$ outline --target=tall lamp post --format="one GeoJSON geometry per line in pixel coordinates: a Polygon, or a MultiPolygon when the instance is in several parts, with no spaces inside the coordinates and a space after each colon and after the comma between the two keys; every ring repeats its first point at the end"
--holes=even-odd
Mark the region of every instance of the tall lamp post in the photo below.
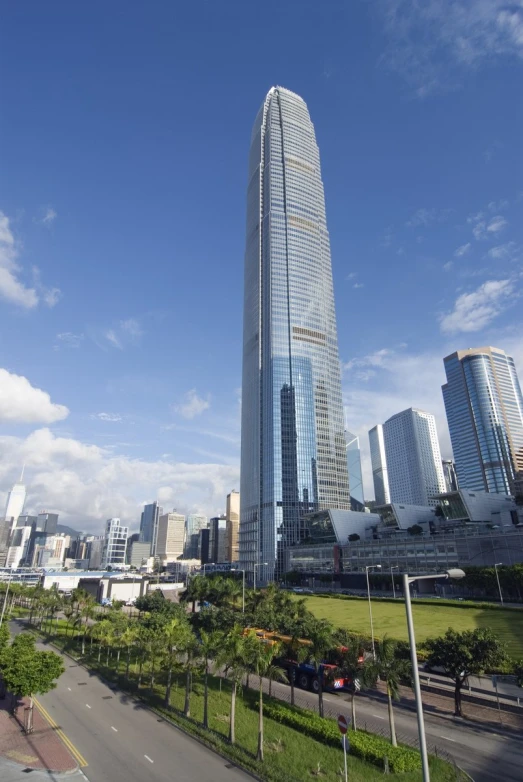
{"type": "Polygon", "coordinates": [[[407,573],[403,575],[403,590],[405,598],[405,602],[412,667],[414,691],[415,696],[420,750],[422,765],[422,770],[423,782],[430,782],[430,775],[426,742],[420,684],[415,639],[410,592],[410,584],[416,581],[423,580],[443,578],[461,579],[465,576],[465,572],[460,569],[451,569],[444,573],[409,577],[407,573]]]}
{"type": "Polygon", "coordinates": [[[399,566],[391,566],[390,568],[392,584],[393,596],[394,600],[396,598],[395,587],[393,572],[394,569],[399,569],[399,566]]]}
{"type": "Polygon", "coordinates": [[[253,586],[253,591],[256,591],[256,568],[258,568],[261,566],[267,566],[269,562],[264,562],[262,563],[254,563],[254,567],[253,586]]]}
{"type": "Polygon", "coordinates": [[[498,588],[500,598],[501,606],[505,605],[504,604],[503,596],[500,584],[499,574],[497,569],[498,567],[503,565],[503,563],[495,563],[494,568],[495,566],[495,570],[498,588]]]}
{"type": "Polygon", "coordinates": [[[373,622],[372,611],[370,593],[369,570],[374,569],[381,569],[381,563],[376,565],[369,565],[365,567],[366,573],[368,599],[369,613],[371,633],[371,640],[373,659],[376,660],[375,649],[373,622]]]}
{"type": "Polygon", "coordinates": [[[215,565],[215,563],[213,562],[211,563],[207,563],[203,564],[203,574],[205,577],[205,569],[206,567],[215,565]]]}

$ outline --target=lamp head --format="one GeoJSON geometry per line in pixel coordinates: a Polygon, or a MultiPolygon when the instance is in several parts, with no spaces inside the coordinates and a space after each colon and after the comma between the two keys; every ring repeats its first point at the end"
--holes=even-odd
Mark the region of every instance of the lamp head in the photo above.
{"type": "Polygon", "coordinates": [[[462,569],[458,568],[452,568],[447,571],[447,577],[453,579],[460,579],[465,578],[466,574],[462,569]]]}

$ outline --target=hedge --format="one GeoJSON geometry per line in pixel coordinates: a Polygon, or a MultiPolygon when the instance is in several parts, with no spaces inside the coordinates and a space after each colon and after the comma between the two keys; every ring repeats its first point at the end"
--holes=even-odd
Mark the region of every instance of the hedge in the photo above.
{"type": "MultiPolygon", "coordinates": [[[[353,755],[378,767],[383,770],[385,755],[388,759],[391,773],[400,773],[420,770],[421,765],[419,752],[411,748],[403,746],[394,747],[382,737],[376,736],[363,731],[352,731],[349,736],[350,742],[350,751],[353,755]]],[[[264,714],[271,719],[294,729],[322,743],[339,748],[340,744],[340,734],[336,723],[332,720],[322,718],[315,714],[296,707],[290,707],[276,702],[264,701],[264,714]]]]}

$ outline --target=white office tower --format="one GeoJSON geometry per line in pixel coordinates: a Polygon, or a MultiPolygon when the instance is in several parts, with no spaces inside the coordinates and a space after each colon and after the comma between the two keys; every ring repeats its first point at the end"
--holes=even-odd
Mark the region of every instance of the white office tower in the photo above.
{"type": "Polygon", "coordinates": [[[414,408],[410,408],[391,417],[383,426],[383,432],[391,502],[423,506],[436,506],[438,502],[432,497],[447,490],[445,482],[435,420],[433,415],[414,408]]]}
{"type": "Polygon", "coordinates": [[[128,526],[122,526],[119,518],[112,518],[106,521],[106,526],[101,561],[102,570],[108,567],[115,569],[125,566],[125,561],[128,530],[128,526]]]}
{"type": "Polygon", "coordinates": [[[383,426],[379,424],[369,431],[369,439],[375,499],[378,506],[384,505],[390,503],[390,495],[388,474],[383,431],[383,426]]]}
{"type": "Polygon", "coordinates": [[[23,510],[26,498],[26,487],[21,481],[14,484],[12,489],[8,494],[4,517],[7,521],[11,520],[11,529],[13,530],[16,526],[18,518],[23,512],[23,510]]]}
{"type": "Polygon", "coordinates": [[[185,538],[185,516],[175,511],[164,514],[159,517],[156,550],[156,556],[161,560],[165,562],[170,562],[174,561],[183,555],[185,538]]]}

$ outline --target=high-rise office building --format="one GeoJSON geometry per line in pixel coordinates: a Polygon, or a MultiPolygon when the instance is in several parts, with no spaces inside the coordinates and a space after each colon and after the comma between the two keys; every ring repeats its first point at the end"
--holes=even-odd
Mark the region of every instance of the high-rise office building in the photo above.
{"type": "Polygon", "coordinates": [[[22,514],[26,498],[26,487],[21,481],[14,484],[8,494],[4,516],[4,519],[11,522],[11,528],[14,529],[16,525],[19,516],[22,514]]]}
{"type": "Polygon", "coordinates": [[[308,110],[302,98],[286,89],[274,86],[268,93],[255,120],[251,138],[248,180],[244,294],[241,472],[240,559],[245,568],[252,571],[255,563],[270,563],[259,570],[260,579],[271,579],[285,549],[303,538],[305,530],[304,515],[319,509],[350,509],[349,483],[346,457],[340,373],[330,251],[318,146],[308,110]]]}
{"type": "Polygon", "coordinates": [[[451,460],[442,459],[442,465],[446,488],[446,491],[449,492],[457,491],[459,487],[457,476],[455,468],[455,463],[451,460]]]}
{"type": "Polygon", "coordinates": [[[209,524],[209,561],[216,564],[228,562],[227,529],[227,522],[225,516],[211,518],[209,524]]]}
{"type": "Polygon", "coordinates": [[[233,490],[227,495],[226,502],[226,510],[227,546],[228,548],[227,561],[232,562],[238,561],[239,557],[239,529],[240,507],[240,495],[238,491],[233,490]]]}
{"type": "Polygon", "coordinates": [[[151,544],[151,556],[155,556],[156,552],[156,541],[158,529],[158,523],[160,515],[163,513],[163,509],[159,506],[157,501],[153,502],[153,503],[144,505],[144,509],[141,515],[140,530],[140,542],[149,543],[151,544]]]}
{"type": "Polygon", "coordinates": [[[102,570],[110,566],[113,570],[125,565],[125,561],[128,532],[128,527],[121,525],[120,518],[112,518],[108,520],[107,519],[101,558],[101,564],[102,570]]]}
{"type": "Polygon", "coordinates": [[[391,502],[423,506],[435,506],[439,502],[432,497],[446,490],[435,420],[433,415],[414,408],[410,408],[393,416],[384,423],[383,430],[391,502]]]}
{"type": "Polygon", "coordinates": [[[346,444],[347,464],[348,468],[351,510],[356,511],[364,511],[365,506],[361,462],[361,454],[360,450],[359,437],[348,431],[345,432],[346,444]]]}
{"type": "Polygon", "coordinates": [[[383,426],[379,423],[369,431],[369,439],[371,460],[376,506],[380,506],[390,503],[390,494],[387,465],[383,432],[383,426]]]}
{"type": "Polygon", "coordinates": [[[184,551],[185,533],[185,528],[186,520],[184,515],[173,511],[161,515],[158,522],[158,529],[155,556],[165,561],[173,561],[182,556],[184,551]]]}
{"type": "Polygon", "coordinates": [[[444,359],[447,382],[442,388],[444,401],[459,484],[461,488],[479,491],[511,494],[514,490],[514,477],[523,470],[523,398],[513,358],[500,349],[487,347],[457,351],[444,359]]]}
{"type": "Polygon", "coordinates": [[[198,558],[198,550],[200,535],[200,530],[208,526],[208,520],[206,516],[194,514],[189,514],[186,519],[185,536],[183,555],[185,559],[194,559],[198,558]]]}

